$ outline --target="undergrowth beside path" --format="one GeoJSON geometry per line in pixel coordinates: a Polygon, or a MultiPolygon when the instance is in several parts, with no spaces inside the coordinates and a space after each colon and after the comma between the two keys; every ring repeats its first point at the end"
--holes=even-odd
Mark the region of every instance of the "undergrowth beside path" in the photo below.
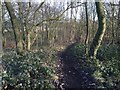
{"type": "Polygon", "coordinates": [[[15,51],[5,52],[2,58],[3,69],[2,76],[2,80],[3,90],[14,90],[19,89],[23,90],[24,89],[29,90],[33,90],[44,89],[51,90],[54,88],[58,89],[71,88],[114,88],[119,89],[120,87],[120,47],[116,45],[114,46],[112,45],[108,47],[104,46],[103,46],[99,49],[97,58],[96,60],[92,60],[89,58],[85,57],[85,51],[84,53],[85,46],[81,44],[77,43],[75,43],[65,48],[63,47],[54,47],[56,48],[45,47],[38,50],[35,50],[30,52],[26,52],[23,56],[17,55],[15,51]]]}

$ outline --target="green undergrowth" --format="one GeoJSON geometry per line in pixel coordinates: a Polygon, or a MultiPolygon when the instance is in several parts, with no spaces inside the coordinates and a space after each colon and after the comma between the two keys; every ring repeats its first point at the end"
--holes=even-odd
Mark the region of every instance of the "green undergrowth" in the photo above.
{"type": "Polygon", "coordinates": [[[99,51],[98,49],[97,59],[94,60],[89,58],[90,57],[85,57],[85,48],[86,46],[79,43],[75,43],[68,46],[68,47],[64,52],[66,56],[67,59],[68,57],[68,60],[75,59],[75,60],[79,60],[80,62],[83,61],[82,65],[80,66],[84,66],[86,65],[87,67],[91,67],[96,68],[93,70],[95,70],[93,74],[93,77],[98,81],[99,85],[98,85],[99,87],[97,88],[120,88],[120,46],[118,45],[111,45],[107,46],[105,45],[100,47],[99,51]],[[82,58],[85,58],[87,59],[83,59],[82,61],[82,58]]]}
{"type": "Polygon", "coordinates": [[[106,46],[104,45],[103,47],[102,45],[98,51],[98,56],[102,57],[103,59],[109,61],[113,59],[120,60],[120,46],[118,45],[112,45],[106,46]]]}
{"type": "Polygon", "coordinates": [[[101,46],[98,52],[98,56],[102,57],[102,59],[100,58],[99,60],[99,58],[95,60],[94,59],[95,63],[97,69],[94,74],[95,78],[96,78],[101,82],[102,86],[106,87],[107,88],[112,88],[112,87],[116,88],[120,88],[120,46],[116,45],[112,45],[108,46],[101,46]]]}
{"type": "Polygon", "coordinates": [[[67,56],[75,58],[79,58],[84,57],[85,53],[85,45],[83,44],[78,43],[74,43],[72,44],[66,48],[65,53],[67,56]]]}
{"type": "Polygon", "coordinates": [[[4,53],[3,57],[2,58],[3,68],[2,79],[3,89],[7,88],[11,88],[10,90],[13,88],[16,90],[16,89],[23,90],[25,89],[30,90],[38,90],[46,88],[49,89],[55,88],[53,84],[54,77],[56,76],[55,73],[55,66],[56,68],[55,60],[56,58],[54,54],[55,52],[50,49],[46,48],[47,49],[41,49],[36,51],[28,52],[25,55],[21,56],[17,55],[15,51],[8,52],[4,53]]]}
{"type": "MultiPolygon", "coordinates": [[[[55,74],[56,61],[57,57],[55,53],[56,53],[56,50],[50,47],[49,48],[43,47],[41,49],[30,52],[25,53],[25,55],[21,56],[17,55],[16,52],[13,51],[4,53],[3,57],[2,58],[3,61],[2,61],[4,72],[3,70],[2,77],[3,77],[2,80],[3,88],[6,88],[10,86],[14,88],[15,90],[17,89],[24,90],[22,89],[32,90],[37,89],[35,90],[45,89],[43,88],[51,89],[55,88],[53,82],[57,77],[55,74]]],[[[85,55],[85,50],[86,46],[82,44],[78,43],[73,43],[75,44],[72,44],[65,49],[63,53],[63,57],[68,58],[65,60],[74,60],[72,59],[78,60],[82,63],[81,64],[80,66],[84,68],[88,67],[89,68],[94,68],[94,71],[92,75],[98,82],[99,83],[98,88],[112,88],[112,87],[116,88],[120,88],[120,46],[118,45],[101,46],[99,50],[98,49],[97,59],[93,60],[94,59],[86,58],[85,55]]]]}

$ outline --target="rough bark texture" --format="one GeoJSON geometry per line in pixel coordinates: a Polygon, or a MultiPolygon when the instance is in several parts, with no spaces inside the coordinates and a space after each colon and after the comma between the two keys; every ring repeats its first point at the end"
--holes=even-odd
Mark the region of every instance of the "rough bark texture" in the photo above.
{"type": "Polygon", "coordinates": [[[105,17],[104,6],[102,0],[99,2],[95,2],[96,6],[96,10],[98,18],[98,29],[96,34],[90,47],[89,54],[90,57],[96,58],[96,55],[98,50],[100,46],[105,32],[106,28],[106,21],[105,17]]]}
{"type": "Polygon", "coordinates": [[[11,21],[14,34],[16,46],[16,50],[18,54],[22,54],[23,51],[22,38],[21,32],[22,33],[20,30],[20,27],[18,23],[17,19],[15,15],[14,10],[10,2],[5,2],[6,7],[10,16],[11,21]]]}

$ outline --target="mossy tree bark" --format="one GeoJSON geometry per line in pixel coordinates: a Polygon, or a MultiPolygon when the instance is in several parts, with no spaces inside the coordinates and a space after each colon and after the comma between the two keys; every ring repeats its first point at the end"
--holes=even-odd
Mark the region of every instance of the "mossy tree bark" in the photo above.
{"type": "Polygon", "coordinates": [[[23,54],[23,50],[22,37],[22,30],[21,32],[20,27],[16,16],[15,15],[13,7],[11,3],[12,2],[5,2],[6,7],[10,16],[11,21],[14,34],[16,46],[16,50],[17,54],[23,54]]]}
{"type": "Polygon", "coordinates": [[[95,58],[96,58],[97,52],[101,44],[104,34],[106,30],[106,22],[104,8],[103,1],[101,0],[99,2],[95,2],[97,15],[98,17],[98,29],[92,43],[90,47],[89,54],[90,57],[95,58]]]}

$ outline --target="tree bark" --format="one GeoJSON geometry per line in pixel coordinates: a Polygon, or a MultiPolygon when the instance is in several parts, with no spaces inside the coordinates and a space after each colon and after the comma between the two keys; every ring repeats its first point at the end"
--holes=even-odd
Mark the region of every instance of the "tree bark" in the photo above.
{"type": "MultiPolygon", "coordinates": [[[[2,22],[1,24],[2,20],[2,17],[1,19],[2,15],[2,2],[0,0],[0,60],[1,58],[2,54],[1,56],[2,52],[2,32],[1,34],[2,30],[2,22]]],[[[0,64],[1,64],[1,63],[0,62],[0,64]]],[[[1,84],[1,83],[0,82],[0,84],[1,84]]]]}
{"type": "Polygon", "coordinates": [[[23,50],[22,37],[19,24],[16,16],[15,15],[13,7],[10,2],[5,2],[6,7],[10,16],[11,21],[14,34],[16,46],[16,50],[17,54],[23,54],[23,50]]]}
{"type": "Polygon", "coordinates": [[[104,34],[106,30],[106,22],[104,8],[103,2],[104,1],[100,0],[100,2],[95,2],[96,6],[96,10],[98,18],[98,29],[92,43],[90,47],[89,54],[89,56],[95,59],[96,57],[97,52],[101,44],[104,34]]]}
{"type": "Polygon", "coordinates": [[[1,23],[2,27],[2,46],[3,48],[6,47],[6,39],[4,31],[5,27],[4,22],[5,21],[4,18],[4,10],[3,5],[1,5],[2,15],[2,25],[1,23]]]}
{"type": "Polygon", "coordinates": [[[20,28],[22,31],[22,35],[23,43],[22,41],[23,47],[23,49],[27,48],[25,46],[25,34],[24,25],[23,18],[22,5],[21,6],[22,2],[18,2],[19,10],[19,14],[20,24],[20,28]]]}
{"type": "Polygon", "coordinates": [[[119,1],[118,14],[118,22],[117,31],[118,29],[117,36],[117,44],[120,44],[120,1],[119,1]]]}
{"type": "Polygon", "coordinates": [[[30,32],[27,32],[27,50],[30,51],[31,47],[31,41],[30,36],[30,32]]]}
{"type": "Polygon", "coordinates": [[[87,48],[88,44],[89,35],[88,24],[88,13],[87,6],[87,2],[85,2],[85,7],[86,19],[86,34],[85,43],[86,47],[85,50],[86,56],[88,53],[88,46],[87,48]]]}
{"type": "Polygon", "coordinates": [[[31,38],[31,33],[29,29],[28,30],[28,26],[27,19],[25,19],[25,24],[26,36],[26,50],[30,51],[31,45],[31,39],[30,36],[31,38]]]}
{"type": "MultiPolygon", "coordinates": [[[[114,6],[112,6],[112,20],[111,25],[112,23],[111,27],[112,31],[112,43],[113,45],[115,41],[115,37],[114,24],[114,6]]],[[[113,3],[114,3],[114,2],[113,1],[113,3]]]]}

